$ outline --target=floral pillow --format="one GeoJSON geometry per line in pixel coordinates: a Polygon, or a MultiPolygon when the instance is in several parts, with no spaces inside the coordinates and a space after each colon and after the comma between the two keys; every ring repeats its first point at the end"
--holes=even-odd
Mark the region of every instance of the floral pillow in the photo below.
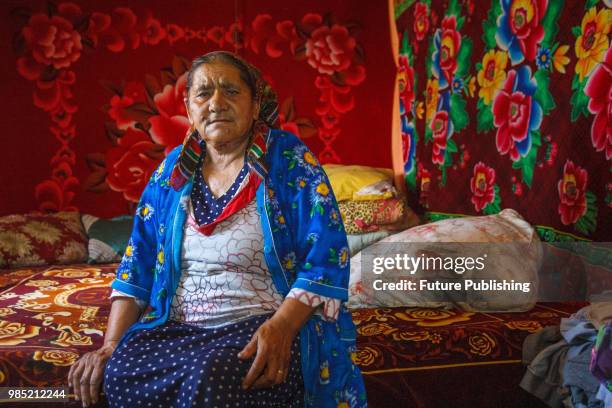
{"type": "Polygon", "coordinates": [[[23,215],[11,215],[0,218],[0,268],[9,268],[53,264],[68,264],[85,262],[87,258],[87,237],[79,216],[78,212],[60,212],[51,214],[34,213],[23,215]]]}

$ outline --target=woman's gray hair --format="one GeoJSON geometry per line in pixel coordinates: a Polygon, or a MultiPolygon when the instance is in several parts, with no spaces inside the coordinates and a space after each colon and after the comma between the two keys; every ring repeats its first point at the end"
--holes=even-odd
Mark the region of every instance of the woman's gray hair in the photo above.
{"type": "Polygon", "coordinates": [[[235,54],[225,51],[213,51],[194,59],[187,75],[187,81],[185,91],[188,98],[192,85],[194,72],[203,64],[209,64],[219,62],[227,63],[237,68],[241,78],[247,85],[251,91],[253,100],[258,102],[260,106],[259,120],[265,123],[267,126],[275,128],[278,126],[278,103],[276,94],[264,78],[258,69],[235,54]]]}
{"type": "Polygon", "coordinates": [[[192,85],[194,72],[203,64],[211,64],[219,61],[230,64],[239,70],[240,76],[250,89],[253,99],[257,99],[257,79],[256,75],[253,71],[253,68],[248,66],[243,60],[231,52],[223,51],[214,51],[198,57],[193,60],[187,75],[187,81],[185,90],[187,98],[192,85]]]}

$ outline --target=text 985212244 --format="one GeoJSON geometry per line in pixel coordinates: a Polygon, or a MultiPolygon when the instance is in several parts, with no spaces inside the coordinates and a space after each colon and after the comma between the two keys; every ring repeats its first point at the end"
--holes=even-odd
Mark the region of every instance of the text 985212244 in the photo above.
{"type": "Polygon", "coordinates": [[[5,402],[68,402],[68,388],[60,387],[0,387],[0,403],[5,402]]]}

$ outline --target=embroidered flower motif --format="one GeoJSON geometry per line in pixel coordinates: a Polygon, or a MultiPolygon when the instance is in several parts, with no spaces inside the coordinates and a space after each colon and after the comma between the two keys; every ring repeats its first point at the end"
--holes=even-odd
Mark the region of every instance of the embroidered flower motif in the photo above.
{"type": "Polygon", "coordinates": [[[328,184],[323,175],[319,175],[313,180],[310,197],[312,206],[311,216],[313,216],[315,211],[319,212],[321,215],[324,213],[323,206],[329,204],[332,199],[331,189],[328,184]]]}
{"type": "Polygon", "coordinates": [[[490,354],[492,350],[496,347],[496,343],[494,339],[486,333],[474,335],[469,337],[468,342],[471,348],[470,353],[482,356],[486,356],[490,354]]]}
{"type": "Polygon", "coordinates": [[[523,60],[532,61],[536,58],[537,48],[544,36],[544,29],[541,22],[546,12],[548,0],[505,0],[500,2],[503,10],[497,21],[497,27],[496,38],[498,46],[503,50],[508,52],[513,65],[520,64],[523,60]]]}
{"type": "Polygon", "coordinates": [[[314,68],[321,74],[330,76],[337,72],[347,71],[350,68],[357,44],[355,38],[351,35],[346,27],[335,23],[333,26],[322,25],[312,31],[305,44],[305,53],[308,64],[314,68]]]}
{"type": "Polygon", "coordinates": [[[68,68],[73,63],[79,59],[83,48],[80,33],[74,29],[73,24],[69,21],[61,16],[57,15],[50,17],[45,14],[35,14],[29,18],[28,25],[24,27],[22,32],[28,49],[31,50],[33,59],[38,63],[44,66],[52,65],[56,69],[68,68]]]}
{"type": "Polygon", "coordinates": [[[531,76],[531,69],[527,66],[522,66],[517,70],[511,70],[508,74],[505,84],[494,100],[493,107],[494,123],[498,128],[496,136],[496,145],[499,152],[504,155],[509,153],[512,160],[517,161],[522,157],[526,156],[531,147],[531,132],[538,129],[542,120],[542,110],[539,104],[533,97],[537,88],[537,83],[531,76]]]}
{"type": "Polygon", "coordinates": [[[419,2],[415,5],[414,10],[414,17],[413,30],[417,41],[422,41],[427,33],[429,27],[428,10],[427,5],[419,2]]]}
{"type": "Polygon", "coordinates": [[[399,55],[398,82],[400,97],[406,111],[412,111],[415,97],[414,88],[414,70],[410,65],[408,59],[405,55],[399,55]]]}
{"type": "Polygon", "coordinates": [[[296,256],[294,252],[292,251],[285,256],[282,263],[284,269],[290,271],[296,268],[296,256]]]}
{"type": "Polygon", "coordinates": [[[504,324],[509,328],[515,330],[519,330],[526,331],[530,333],[535,333],[542,328],[540,322],[536,321],[513,321],[504,324]]]}
{"type": "Polygon", "coordinates": [[[152,205],[151,205],[147,203],[138,208],[137,211],[139,217],[145,221],[146,221],[150,220],[154,213],[154,209],[152,205]]]}
{"type": "Polygon", "coordinates": [[[472,192],[472,196],[471,200],[477,212],[481,211],[485,207],[494,201],[495,195],[494,185],[495,183],[495,170],[492,168],[487,166],[482,162],[478,162],[474,167],[473,172],[473,176],[470,181],[470,187],[472,192]]]}
{"type": "Polygon", "coordinates": [[[416,322],[416,325],[422,327],[436,327],[450,325],[458,322],[469,321],[474,313],[468,312],[458,312],[450,310],[429,309],[415,308],[409,308],[402,312],[395,312],[394,315],[399,319],[411,322],[416,322]]]}
{"type": "Polygon", "coordinates": [[[462,79],[460,78],[454,78],[452,82],[452,88],[454,93],[460,93],[463,88],[464,84],[462,79]]]}
{"type": "Polygon", "coordinates": [[[61,332],[57,339],[50,342],[63,347],[82,346],[88,346],[92,345],[92,340],[90,336],[80,334],[71,330],[66,330],[61,332]]]}
{"type": "Polygon", "coordinates": [[[152,138],[156,143],[166,147],[166,153],[176,146],[180,145],[189,127],[189,122],[185,106],[183,100],[187,79],[187,73],[180,76],[174,85],[170,84],[165,85],[162,91],[154,96],[154,101],[159,114],[155,116],[150,117],[149,121],[151,125],[150,132],[152,138]]]}
{"type": "Polygon", "coordinates": [[[117,277],[118,279],[126,282],[130,282],[132,280],[131,265],[124,265],[126,266],[122,266],[118,269],[118,273],[117,277]]]}
{"type": "Polygon", "coordinates": [[[353,387],[349,387],[344,389],[340,396],[340,399],[336,401],[337,403],[336,408],[346,408],[355,407],[359,406],[358,401],[358,394],[357,390],[353,387]]]}
{"type": "Polygon", "coordinates": [[[538,51],[536,58],[536,64],[539,69],[543,69],[547,70],[550,66],[551,58],[551,53],[550,49],[546,48],[540,48],[538,51]]]}
{"type": "Polygon", "coordinates": [[[165,166],[166,162],[165,158],[158,167],[154,174],[154,181],[157,182],[163,173],[165,166]]]}
{"type": "Polygon", "coordinates": [[[584,92],[590,99],[588,105],[589,112],[595,115],[591,127],[591,141],[596,151],[601,151],[605,152],[606,161],[612,159],[612,51],[608,50],[604,62],[597,67],[590,77],[585,87],[584,92]]]}
{"type": "Polygon", "coordinates": [[[320,375],[319,380],[321,384],[328,384],[330,380],[329,366],[329,362],[327,360],[323,362],[322,362],[320,366],[320,375]]]}
{"type": "MultiPolygon", "coordinates": [[[[25,340],[39,335],[40,327],[37,326],[27,325],[23,323],[0,320],[0,346],[15,346],[27,342],[25,340]]],[[[2,299],[7,299],[10,297],[6,296],[2,299]]]]}
{"type": "Polygon", "coordinates": [[[306,172],[310,174],[314,174],[320,171],[319,164],[315,157],[310,150],[306,146],[302,144],[294,147],[293,149],[283,152],[283,155],[289,158],[288,170],[292,170],[296,165],[306,170],[306,172]]]}
{"type": "Polygon", "coordinates": [[[163,265],[164,263],[164,251],[163,246],[160,245],[160,248],[157,255],[157,261],[159,265],[163,265]]]}
{"type": "Polygon", "coordinates": [[[139,199],[158,163],[153,154],[156,148],[155,144],[151,141],[149,135],[141,130],[130,127],[126,131],[117,141],[117,145],[108,149],[105,155],[105,163],[108,174],[107,173],[106,181],[111,189],[115,191],[121,192],[126,200],[134,202],[138,202],[139,199]]]}
{"type": "Polygon", "coordinates": [[[379,357],[381,353],[378,349],[368,346],[366,346],[359,349],[356,354],[355,363],[360,366],[365,367],[370,365],[376,361],[379,357]]]}
{"type": "Polygon", "coordinates": [[[334,226],[338,226],[342,224],[341,223],[342,220],[340,212],[334,208],[332,208],[332,210],[330,212],[330,225],[334,226]]]}
{"type": "Polygon", "coordinates": [[[596,7],[591,7],[582,19],[581,28],[581,35],[577,37],[574,48],[578,60],[575,67],[575,71],[579,76],[580,81],[590,74],[593,69],[603,60],[608,48],[608,35],[610,32],[612,24],[612,10],[606,9],[602,9],[598,13],[596,7]]]}
{"type": "Polygon", "coordinates": [[[429,338],[429,341],[433,344],[438,344],[443,340],[442,336],[438,333],[432,333],[429,338]]]}
{"type": "Polygon", "coordinates": [[[19,233],[15,233],[7,231],[0,231],[0,249],[6,253],[10,256],[21,258],[31,255],[33,248],[31,241],[27,235],[19,233]]]}
{"type": "Polygon", "coordinates": [[[294,185],[299,189],[303,189],[307,184],[307,179],[304,177],[300,176],[296,178],[295,181],[294,185]]]}
{"type": "Polygon", "coordinates": [[[73,352],[61,350],[49,350],[41,351],[39,350],[34,353],[33,359],[36,361],[43,361],[51,364],[55,366],[67,367],[72,365],[78,359],[79,355],[73,352]]]}
{"type": "Polygon", "coordinates": [[[338,264],[340,268],[344,268],[348,265],[349,259],[349,248],[347,247],[342,247],[339,253],[338,258],[338,264]]]}
{"type": "Polygon", "coordinates": [[[136,120],[134,119],[133,114],[127,109],[138,102],[146,102],[146,91],[144,85],[139,82],[128,82],[123,89],[123,95],[113,95],[110,101],[110,107],[108,111],[109,116],[115,121],[117,128],[124,130],[136,124],[136,120]]]}
{"type": "Polygon", "coordinates": [[[391,336],[395,341],[411,341],[416,342],[428,340],[430,337],[429,331],[425,330],[418,330],[416,331],[401,331],[393,332],[391,336]]]}
{"type": "Polygon", "coordinates": [[[34,240],[52,245],[60,239],[63,233],[56,227],[46,222],[36,221],[34,220],[29,222],[22,226],[21,230],[31,236],[34,240]]]}
{"type": "Polygon", "coordinates": [[[480,87],[478,94],[480,98],[482,98],[485,104],[490,104],[503,84],[503,83],[506,78],[506,74],[505,70],[507,65],[508,58],[506,52],[491,50],[484,55],[482,62],[482,67],[477,74],[477,80],[480,87]]]}
{"type": "Polygon", "coordinates": [[[357,329],[357,333],[362,336],[388,335],[398,330],[390,325],[386,323],[372,322],[361,326],[357,329]]]}
{"type": "Polygon", "coordinates": [[[432,162],[435,164],[443,164],[444,162],[445,152],[447,144],[447,139],[451,137],[454,131],[453,123],[450,120],[448,112],[442,110],[437,112],[430,125],[433,135],[432,162]]]}
{"type": "Polygon", "coordinates": [[[122,262],[132,262],[133,259],[136,255],[136,248],[131,238],[130,239],[126,248],[123,257],[122,262]]]}
{"type": "Polygon", "coordinates": [[[438,80],[434,79],[428,79],[426,89],[426,122],[429,123],[433,118],[436,112],[437,108],[439,95],[438,94],[438,89],[439,87],[438,80]]]}
{"type": "Polygon", "coordinates": [[[446,16],[442,21],[441,28],[436,31],[434,38],[434,42],[435,50],[432,56],[433,61],[432,66],[432,73],[439,81],[440,88],[445,89],[452,80],[457,67],[457,57],[461,44],[461,36],[456,29],[456,16],[446,16]]]}
{"type": "Polygon", "coordinates": [[[558,189],[560,201],[558,209],[563,224],[568,225],[576,223],[587,211],[586,193],[586,189],[588,178],[588,174],[586,170],[576,165],[568,159],[565,164],[563,178],[558,183],[558,189]]]}
{"type": "Polygon", "coordinates": [[[554,67],[558,72],[562,73],[566,73],[565,66],[570,62],[570,58],[565,55],[569,49],[569,45],[560,45],[556,50],[552,58],[554,67]]]}

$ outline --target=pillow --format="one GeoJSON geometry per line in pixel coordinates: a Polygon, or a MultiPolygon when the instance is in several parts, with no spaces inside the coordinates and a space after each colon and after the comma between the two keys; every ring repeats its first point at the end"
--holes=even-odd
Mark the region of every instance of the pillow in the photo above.
{"type": "Polygon", "coordinates": [[[89,253],[88,263],[111,263],[120,261],[126,248],[131,234],[133,223],[133,216],[121,216],[110,219],[103,219],[90,215],[82,215],[82,221],[89,239],[88,247],[89,253]]]}
{"type": "Polygon", "coordinates": [[[87,238],[78,212],[59,212],[50,214],[36,213],[31,213],[23,215],[11,215],[0,218],[0,268],[8,268],[43,265],[80,263],[87,261],[87,238]]]}
{"type": "Polygon", "coordinates": [[[347,234],[347,239],[351,256],[353,256],[359,252],[364,248],[392,234],[388,231],[376,231],[374,232],[359,234],[347,234]]]}
{"type": "MultiPolygon", "coordinates": [[[[383,291],[369,289],[374,279],[382,279],[386,282],[394,282],[408,277],[406,271],[390,269],[377,276],[370,270],[365,278],[362,274],[362,261],[363,251],[351,258],[348,308],[375,307],[460,307],[468,311],[523,311],[531,309],[536,301],[538,290],[538,270],[541,259],[541,250],[539,238],[534,228],[512,209],[506,209],[495,215],[449,219],[414,227],[380,240],[369,248],[379,256],[395,256],[399,246],[408,256],[417,257],[424,252],[433,252],[436,257],[454,257],[464,255],[456,252],[458,244],[447,243],[518,243],[520,244],[488,246],[489,256],[486,262],[486,277],[481,273],[466,272],[460,275],[454,271],[443,279],[469,279],[476,280],[493,276],[499,281],[531,282],[529,293],[521,292],[510,297],[506,291],[488,292],[469,291],[459,298],[454,291],[401,290],[391,291],[387,290],[383,291]],[[390,245],[394,243],[414,243],[411,245],[390,245]]],[[[426,276],[422,271],[410,276],[406,279],[417,282],[426,276]]]]}
{"type": "Polygon", "coordinates": [[[407,228],[418,224],[418,218],[410,208],[406,205],[405,201],[399,198],[390,198],[388,199],[365,201],[345,201],[338,203],[339,208],[343,221],[345,229],[348,234],[355,234],[378,231],[389,228],[395,230],[407,228]]]}
{"type": "Polygon", "coordinates": [[[364,166],[350,165],[340,165],[328,164],[323,167],[330,181],[331,186],[337,201],[354,200],[359,201],[376,200],[394,197],[396,195],[396,191],[393,185],[393,173],[391,169],[376,168],[364,166]]]}

